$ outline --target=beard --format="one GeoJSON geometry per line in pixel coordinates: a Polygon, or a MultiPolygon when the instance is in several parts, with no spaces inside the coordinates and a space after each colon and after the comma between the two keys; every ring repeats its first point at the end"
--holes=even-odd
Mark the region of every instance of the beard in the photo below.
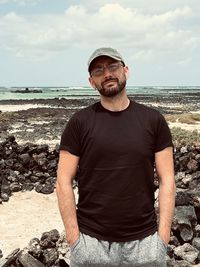
{"type": "Polygon", "coordinates": [[[122,92],[126,85],[126,79],[125,74],[124,76],[121,80],[121,81],[117,78],[111,78],[107,79],[101,83],[101,86],[96,86],[96,88],[102,96],[109,97],[113,97],[117,95],[121,92],[122,92]],[[116,84],[112,85],[107,85],[108,82],[113,82],[116,84]]]}

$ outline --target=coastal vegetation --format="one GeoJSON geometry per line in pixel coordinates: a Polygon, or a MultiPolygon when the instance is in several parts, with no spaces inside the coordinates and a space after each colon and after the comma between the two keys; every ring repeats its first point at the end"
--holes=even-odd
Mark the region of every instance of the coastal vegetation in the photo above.
{"type": "Polygon", "coordinates": [[[174,122],[178,122],[183,123],[192,124],[200,122],[200,113],[185,113],[181,114],[167,114],[165,117],[167,121],[174,122]]]}
{"type": "Polygon", "coordinates": [[[180,127],[172,127],[171,130],[173,141],[173,142],[175,146],[180,145],[197,145],[199,144],[200,146],[200,134],[197,130],[189,131],[184,129],[180,127]]]}

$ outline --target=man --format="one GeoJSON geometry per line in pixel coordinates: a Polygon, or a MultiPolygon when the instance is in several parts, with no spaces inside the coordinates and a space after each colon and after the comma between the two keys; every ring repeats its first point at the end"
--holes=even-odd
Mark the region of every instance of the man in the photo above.
{"type": "Polygon", "coordinates": [[[65,227],[67,240],[71,248],[71,267],[88,266],[146,266],[151,267],[166,266],[165,258],[167,245],[170,238],[170,231],[174,210],[175,188],[173,168],[173,148],[170,132],[166,122],[161,114],[155,110],[130,100],[126,93],[126,82],[129,71],[122,57],[117,50],[110,48],[98,48],[91,56],[88,63],[89,79],[91,86],[100,93],[100,101],[76,113],[69,121],[62,135],[60,147],[60,155],[58,167],[57,194],[60,210],[65,227]],[[154,162],[159,178],[159,224],[157,228],[154,205],[154,162]],[[75,199],[72,187],[72,182],[77,172],[78,167],[78,181],[79,199],[76,211],[75,199]]]}

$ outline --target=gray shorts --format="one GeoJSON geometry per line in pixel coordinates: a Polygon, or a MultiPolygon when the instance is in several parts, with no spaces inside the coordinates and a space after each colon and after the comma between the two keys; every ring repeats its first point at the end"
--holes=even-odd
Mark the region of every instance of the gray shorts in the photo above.
{"type": "Polygon", "coordinates": [[[78,267],[82,266],[87,267],[100,267],[105,266],[109,267],[116,266],[120,267],[124,266],[135,267],[166,267],[166,256],[167,248],[166,244],[162,241],[157,232],[156,233],[145,238],[144,239],[127,242],[111,242],[99,240],[91,236],[80,233],[80,237],[71,248],[71,252],[70,267],[78,267]]]}

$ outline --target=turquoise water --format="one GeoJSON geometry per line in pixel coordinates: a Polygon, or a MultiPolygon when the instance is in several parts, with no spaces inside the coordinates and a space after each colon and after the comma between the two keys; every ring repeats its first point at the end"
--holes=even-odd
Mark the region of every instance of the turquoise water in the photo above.
{"type": "MultiPolygon", "coordinates": [[[[98,92],[93,89],[89,87],[32,87],[28,88],[33,90],[36,89],[42,90],[42,93],[18,93],[13,91],[18,90],[23,90],[26,88],[12,87],[10,88],[0,87],[0,100],[8,100],[31,99],[43,99],[62,98],[73,99],[90,98],[90,97],[94,98],[98,98],[98,92]]],[[[149,95],[147,94],[164,95],[174,94],[191,93],[200,93],[200,86],[149,86],[141,87],[128,86],[127,91],[128,95],[142,94],[149,95]]]]}

